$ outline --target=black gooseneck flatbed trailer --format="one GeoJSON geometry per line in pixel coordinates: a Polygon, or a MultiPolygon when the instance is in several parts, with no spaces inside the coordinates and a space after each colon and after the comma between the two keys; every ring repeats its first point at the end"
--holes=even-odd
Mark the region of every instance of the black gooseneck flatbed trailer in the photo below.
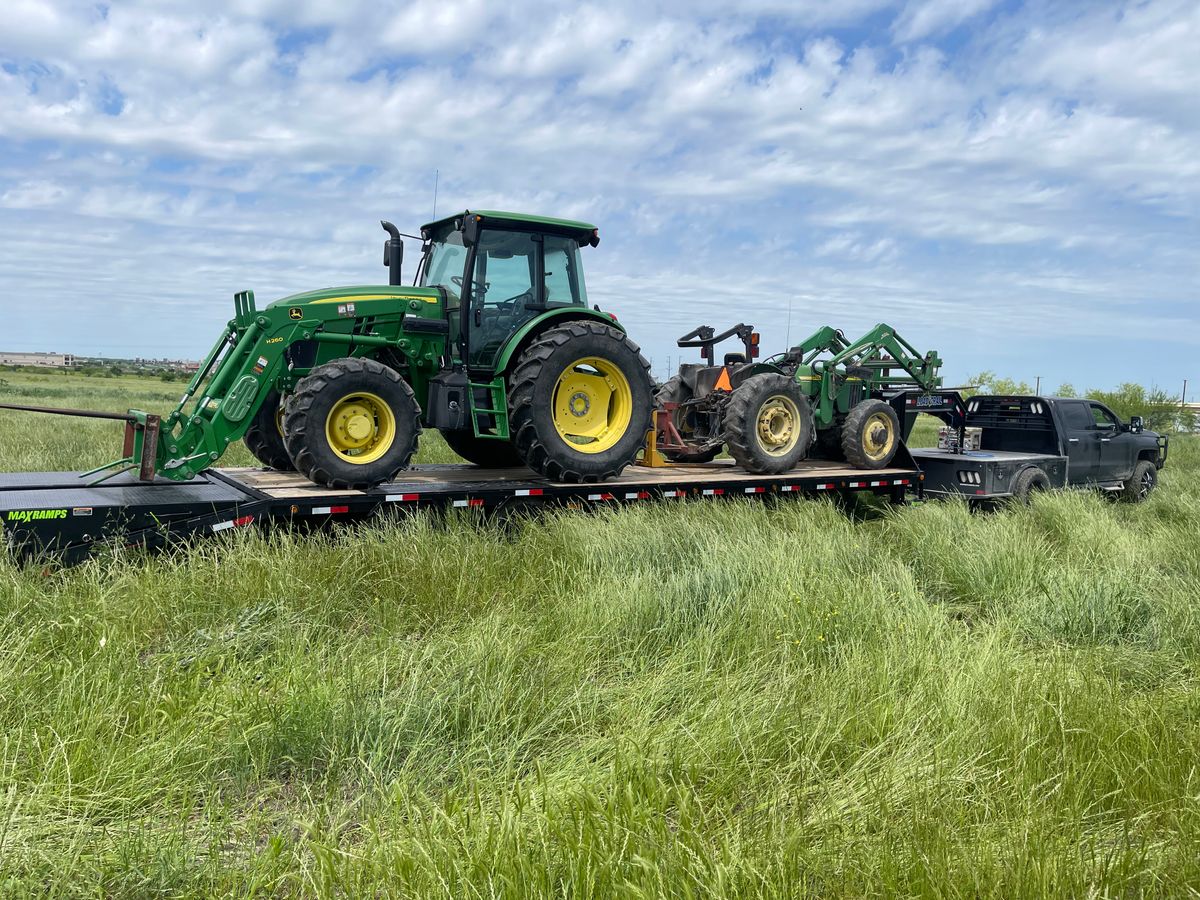
{"type": "Polygon", "coordinates": [[[872,493],[900,503],[913,494],[920,496],[922,475],[903,445],[889,468],[863,471],[838,462],[810,460],[781,475],[750,475],[726,459],[702,465],[629,468],[613,481],[587,485],[555,483],[541,478],[525,468],[487,470],[467,465],[419,465],[402,473],[403,479],[366,491],[337,491],[315,485],[299,475],[264,469],[213,469],[188,482],[137,482],[126,474],[90,487],[77,473],[0,473],[0,520],[7,545],[16,559],[54,558],[68,564],[80,562],[99,548],[113,543],[154,548],[239,527],[279,524],[307,525],[364,519],[387,510],[470,509],[493,511],[556,505],[584,507],[688,498],[785,497],[872,493]]]}

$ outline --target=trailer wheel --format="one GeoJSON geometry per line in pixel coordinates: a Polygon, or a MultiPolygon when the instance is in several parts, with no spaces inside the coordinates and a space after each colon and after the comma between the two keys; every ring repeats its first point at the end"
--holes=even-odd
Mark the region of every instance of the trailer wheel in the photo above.
{"type": "Polygon", "coordinates": [[[725,441],[731,455],[742,468],[756,474],[775,474],[788,471],[806,456],[814,436],[813,416],[806,396],[794,380],[783,374],[765,373],[749,377],[734,390],[726,411],[724,430],[725,441]]]}
{"type": "Polygon", "coordinates": [[[265,466],[280,471],[295,471],[295,466],[287,451],[283,435],[283,422],[284,406],[283,399],[276,390],[271,390],[253,417],[243,439],[250,453],[265,466]]]}
{"type": "MultiPolygon", "coordinates": [[[[665,403],[683,403],[693,396],[679,375],[675,375],[659,388],[655,395],[656,408],[665,403]]],[[[664,456],[673,462],[688,463],[706,463],[714,459],[723,449],[719,445],[708,450],[694,451],[662,451],[664,456]]],[[[690,440],[695,431],[695,413],[676,409],[672,414],[672,423],[681,436],[686,440],[690,440]]]]}
{"type": "Polygon", "coordinates": [[[1043,470],[1035,466],[1031,466],[1019,472],[1012,482],[1012,490],[1011,501],[1015,503],[1028,504],[1033,493],[1050,490],[1051,485],[1050,480],[1043,470]]]}
{"type": "Polygon", "coordinates": [[[1136,464],[1130,479],[1126,481],[1120,495],[1120,499],[1125,502],[1138,503],[1145,501],[1156,488],[1158,479],[1157,468],[1153,462],[1146,460],[1139,460],[1136,464]]]}
{"type": "Polygon", "coordinates": [[[284,430],[286,446],[298,470],[315,483],[338,489],[365,489],[390,480],[409,463],[416,450],[420,430],[419,409],[412,390],[396,371],[373,359],[343,358],[319,366],[299,382],[285,413],[284,430]]]}
{"type": "Polygon", "coordinates": [[[846,461],[857,468],[866,469],[884,468],[893,460],[900,443],[900,428],[898,416],[892,407],[883,401],[871,399],[856,404],[846,416],[842,429],[842,448],[846,461]]]}
{"type": "Polygon", "coordinates": [[[440,432],[452,451],[467,461],[482,468],[500,468],[523,467],[524,463],[511,442],[494,438],[485,438],[477,437],[472,430],[444,429],[440,432]]]}
{"type": "Polygon", "coordinates": [[[633,461],[643,446],[650,424],[653,403],[648,363],[638,348],[621,330],[598,321],[571,321],[544,331],[522,354],[509,380],[510,428],[516,450],[530,469],[557,482],[592,483],[614,477],[633,461]]]}

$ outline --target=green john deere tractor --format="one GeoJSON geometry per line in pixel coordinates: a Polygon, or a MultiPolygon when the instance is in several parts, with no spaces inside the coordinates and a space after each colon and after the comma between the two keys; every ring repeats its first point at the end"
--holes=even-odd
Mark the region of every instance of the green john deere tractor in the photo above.
{"type": "Polygon", "coordinates": [[[389,285],[320,289],[280,299],[259,311],[249,290],[235,295],[235,315],[173,412],[162,418],[131,410],[124,458],[111,466],[138,470],[140,476],[186,480],[215,463],[230,444],[242,438],[259,461],[278,470],[297,470],[314,482],[336,488],[367,488],[390,480],[411,462],[422,427],[438,429],[457,454],[482,467],[526,466],[556,481],[593,482],[613,477],[634,460],[649,428],[653,399],[648,363],[612,315],[588,306],[579,249],[598,244],[598,230],[583,222],[488,211],[464,211],[421,228],[423,251],[413,286],[401,286],[404,235],[384,221],[389,285]]]}
{"type": "Polygon", "coordinates": [[[700,326],[677,340],[680,348],[701,348],[704,364],[686,364],[657,391],[656,449],[674,463],[709,462],[726,447],[738,465],[753,473],[772,474],[788,471],[806,457],[843,460],[863,470],[887,467],[905,438],[900,419],[889,399],[906,390],[934,391],[941,387],[941,359],[935,350],[922,355],[888,325],[881,323],[853,342],[839,330],[826,326],[786,352],[759,362],[759,336],[750,325],[739,324],[719,334],[710,326],[700,326]],[[743,351],[725,354],[722,365],[716,365],[715,345],[735,336],[743,345],[743,351]]]}

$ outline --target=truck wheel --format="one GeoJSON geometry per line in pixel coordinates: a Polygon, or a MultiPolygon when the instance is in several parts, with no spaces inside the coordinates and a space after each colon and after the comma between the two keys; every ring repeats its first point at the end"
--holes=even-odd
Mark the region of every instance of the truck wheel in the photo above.
{"type": "Polygon", "coordinates": [[[509,379],[510,428],[517,451],[528,467],[554,481],[578,483],[591,483],[614,477],[635,460],[649,430],[653,403],[648,364],[637,346],[618,329],[597,321],[573,321],[548,329],[526,349],[509,379]]]}
{"type": "Polygon", "coordinates": [[[265,466],[280,471],[294,471],[295,467],[287,451],[283,436],[283,423],[284,405],[281,397],[274,389],[266,395],[262,404],[254,415],[243,439],[250,453],[265,466]]]}
{"type": "Polygon", "coordinates": [[[1015,503],[1028,504],[1033,493],[1050,490],[1051,485],[1050,480],[1043,470],[1034,466],[1026,468],[1017,474],[1012,483],[1011,501],[1015,503]]]}
{"type": "Polygon", "coordinates": [[[806,456],[814,436],[813,416],[807,398],[796,382],[788,376],[774,373],[765,373],[749,377],[734,390],[726,411],[724,435],[730,454],[743,469],[756,474],[775,474],[788,471],[806,456]]]}
{"type": "Polygon", "coordinates": [[[285,413],[284,428],[285,443],[297,470],[316,483],[338,489],[365,489],[390,480],[409,463],[416,450],[420,431],[419,410],[413,392],[396,371],[373,359],[343,358],[319,366],[299,382],[285,413]]]}
{"type": "Polygon", "coordinates": [[[494,438],[485,438],[477,437],[472,430],[444,429],[440,432],[452,451],[467,461],[482,468],[500,468],[523,467],[524,463],[516,451],[511,442],[494,438]]]}
{"type": "MultiPolygon", "coordinates": [[[[655,395],[655,406],[660,407],[665,402],[678,403],[691,399],[692,394],[679,375],[675,375],[659,388],[655,395]]],[[[673,462],[688,463],[708,463],[719,454],[722,449],[719,445],[708,450],[694,451],[662,451],[664,456],[673,462]]],[[[672,423],[681,436],[686,440],[691,440],[695,430],[694,413],[677,409],[672,414],[672,423]]]]}
{"type": "Polygon", "coordinates": [[[870,399],[860,402],[851,409],[843,423],[841,444],[846,461],[857,468],[866,469],[884,468],[892,461],[900,443],[900,429],[898,416],[889,404],[879,400],[870,399]]]}
{"type": "Polygon", "coordinates": [[[1139,460],[1135,465],[1132,475],[1125,483],[1119,497],[1125,502],[1136,503],[1145,502],[1157,486],[1157,468],[1153,462],[1146,460],[1139,460]]]}

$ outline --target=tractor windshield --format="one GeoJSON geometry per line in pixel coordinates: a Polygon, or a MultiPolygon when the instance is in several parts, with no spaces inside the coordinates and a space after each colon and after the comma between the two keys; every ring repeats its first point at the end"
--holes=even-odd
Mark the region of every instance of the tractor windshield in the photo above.
{"type": "Polygon", "coordinates": [[[430,247],[429,255],[422,280],[422,286],[439,286],[445,288],[451,296],[457,297],[460,292],[467,251],[464,245],[461,232],[448,229],[446,234],[434,240],[430,247]]]}

